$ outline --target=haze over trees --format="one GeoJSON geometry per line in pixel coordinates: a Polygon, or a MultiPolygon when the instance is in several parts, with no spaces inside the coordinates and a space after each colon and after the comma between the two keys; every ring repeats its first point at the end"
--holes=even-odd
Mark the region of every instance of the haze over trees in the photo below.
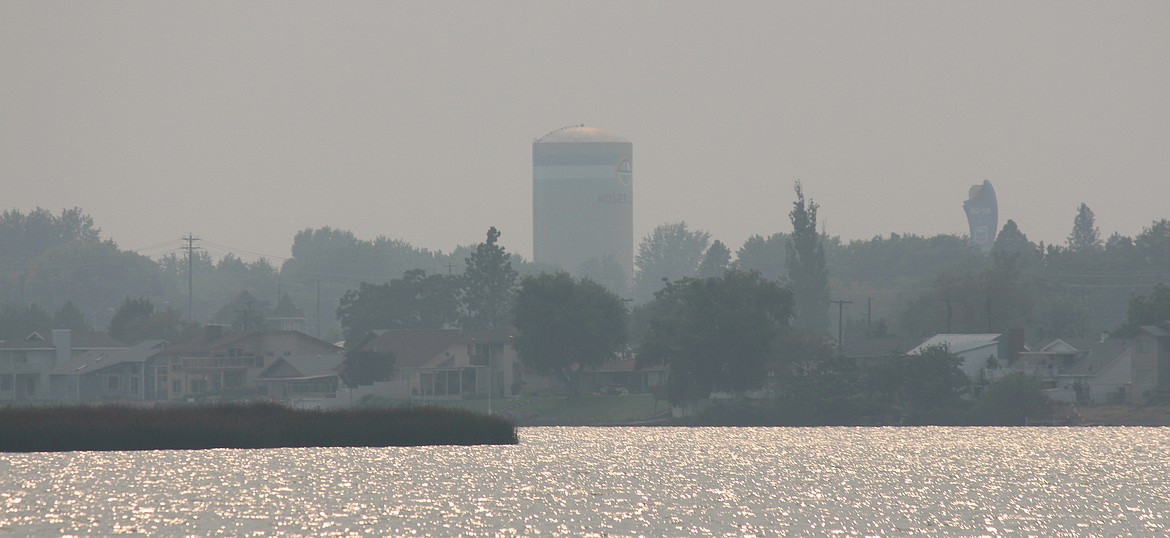
{"type": "Polygon", "coordinates": [[[633,288],[634,301],[639,304],[650,300],[655,292],[662,288],[664,280],[675,280],[696,275],[710,242],[710,234],[704,231],[690,230],[685,220],[676,223],[660,225],[640,241],[635,260],[636,273],[634,277],[633,288]]]}
{"type": "MultiPolygon", "coordinates": [[[[854,301],[846,309],[846,344],[882,326],[881,334],[913,338],[941,332],[1000,332],[1022,327],[1031,341],[1054,337],[1096,337],[1102,332],[1132,326],[1130,307],[1161,296],[1155,285],[1170,282],[1170,220],[1156,220],[1134,237],[1101,233],[1086,203],[1071,211],[1069,240],[1054,244],[1036,243],[1009,217],[989,254],[978,251],[963,236],[890,234],[845,242],[816,230],[817,203],[798,197],[789,216],[794,229],[754,235],[736,248],[682,222],[660,226],[639,245],[639,271],[630,289],[622,291],[626,279],[612,259],[593,260],[576,269],[617,294],[645,301],[631,314],[630,340],[638,344],[649,335],[652,321],[663,314],[652,309],[652,295],[668,281],[700,276],[715,277],[728,270],[757,271],[764,279],[793,289],[798,314],[802,287],[796,274],[818,265],[818,245],[823,257],[823,280],[834,297],[854,301]]],[[[351,336],[344,325],[357,328],[348,312],[391,301],[375,296],[411,292],[372,310],[383,319],[357,331],[398,326],[484,326],[509,317],[506,301],[472,307],[476,293],[491,286],[460,283],[452,301],[451,283],[469,273],[505,275],[504,297],[522,274],[538,275],[543,268],[504,251],[498,230],[479,243],[444,254],[383,237],[365,241],[347,231],[325,227],[297,232],[288,259],[245,259],[234,253],[212,258],[213,242],[198,243],[191,259],[195,296],[187,296],[188,262],[185,252],[173,251],[154,260],[119,248],[112,240],[102,238],[93,220],[76,208],[55,213],[37,208],[30,212],[8,211],[0,216],[0,306],[1,332],[12,337],[61,326],[79,330],[106,329],[126,298],[148,301],[170,329],[150,331],[150,335],[182,333],[190,299],[195,323],[207,322],[244,292],[271,304],[286,294],[305,314],[307,332],[336,340],[351,336]]],[[[835,319],[826,323],[827,307],[820,328],[832,334],[835,319]]]]}

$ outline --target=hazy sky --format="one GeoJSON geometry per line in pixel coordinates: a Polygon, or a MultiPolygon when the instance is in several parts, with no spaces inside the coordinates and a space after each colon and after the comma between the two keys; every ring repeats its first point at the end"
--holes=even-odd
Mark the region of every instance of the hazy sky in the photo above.
{"type": "Polygon", "coordinates": [[[156,256],[172,251],[186,232],[244,251],[285,256],[298,229],[330,225],[370,238],[381,234],[442,251],[481,240],[489,224],[501,228],[505,246],[528,257],[531,252],[531,141],[560,126],[582,123],[624,136],[634,142],[635,234],[640,237],[659,224],[684,219],[737,249],[750,234],[787,230],[795,179],[819,204],[828,233],[848,239],[896,233],[967,233],[962,204],[969,186],[990,178],[999,196],[1001,222],[1013,218],[1033,240],[1064,242],[1080,201],[1091,205],[1102,233],[1135,234],[1155,219],[1170,217],[1170,2],[851,2],[847,3],[601,2],[0,2],[0,209],[83,207],[120,246],[156,256]]]}

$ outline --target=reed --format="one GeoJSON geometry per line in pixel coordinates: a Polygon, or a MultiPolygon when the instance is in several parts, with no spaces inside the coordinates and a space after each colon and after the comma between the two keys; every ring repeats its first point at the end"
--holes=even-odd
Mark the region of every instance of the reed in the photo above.
{"type": "Polygon", "coordinates": [[[236,448],[321,447],[357,446],[366,447],[446,445],[518,444],[516,427],[511,420],[458,409],[430,407],[336,410],[301,410],[270,403],[166,407],[137,407],[113,405],[25,406],[0,408],[0,452],[118,451],[130,450],[236,448]]]}

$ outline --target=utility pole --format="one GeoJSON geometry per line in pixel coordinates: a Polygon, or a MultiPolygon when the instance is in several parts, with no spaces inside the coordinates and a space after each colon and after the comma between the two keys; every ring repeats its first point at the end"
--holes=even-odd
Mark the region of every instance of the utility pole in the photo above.
{"type": "Polygon", "coordinates": [[[867,296],[867,329],[866,334],[867,338],[872,338],[873,336],[872,328],[871,324],[872,320],[872,298],[867,296]]]}
{"type": "Polygon", "coordinates": [[[452,276],[452,272],[454,264],[450,261],[443,265],[446,267],[448,272],[448,276],[452,276]]]}
{"type": "Polygon", "coordinates": [[[838,305],[839,314],[838,327],[838,355],[844,357],[843,328],[843,306],[846,304],[852,304],[853,301],[837,300],[829,301],[838,305]]]}
{"type": "Polygon", "coordinates": [[[193,255],[195,250],[201,250],[201,247],[194,246],[194,242],[202,239],[197,237],[190,233],[187,236],[180,239],[187,241],[186,247],[179,247],[183,250],[187,251],[188,267],[188,282],[189,294],[188,317],[188,322],[193,322],[193,255]]]}
{"type": "Polygon", "coordinates": [[[320,295],[320,279],[316,279],[316,284],[316,336],[319,340],[321,337],[321,327],[320,306],[321,302],[320,295]]]}

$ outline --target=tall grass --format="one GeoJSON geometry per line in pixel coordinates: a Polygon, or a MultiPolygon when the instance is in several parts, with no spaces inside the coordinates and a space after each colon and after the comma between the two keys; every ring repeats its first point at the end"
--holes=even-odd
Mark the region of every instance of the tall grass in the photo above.
{"type": "Polygon", "coordinates": [[[429,407],[321,411],[291,409],[275,403],[146,408],[112,405],[32,406],[0,408],[0,452],[245,448],[367,446],[371,447],[394,446],[507,444],[518,444],[515,425],[508,419],[457,409],[429,407]]]}

